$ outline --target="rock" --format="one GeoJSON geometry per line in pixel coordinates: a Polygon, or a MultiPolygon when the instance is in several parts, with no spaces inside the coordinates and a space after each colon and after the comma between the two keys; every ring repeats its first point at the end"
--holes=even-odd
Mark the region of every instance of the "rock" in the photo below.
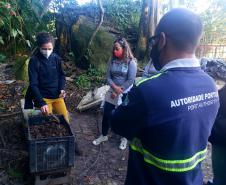
{"type": "Polygon", "coordinates": [[[222,60],[218,59],[205,58],[201,58],[200,60],[200,64],[203,71],[204,69],[204,71],[215,79],[219,79],[223,81],[226,81],[226,62],[222,60]]]}
{"type": "Polygon", "coordinates": [[[15,77],[16,75],[16,80],[21,80],[28,81],[28,66],[30,58],[26,55],[22,55],[24,56],[18,56],[15,63],[14,67],[15,77]]]}
{"type": "Polygon", "coordinates": [[[95,88],[94,91],[89,91],[83,98],[78,105],[77,108],[79,111],[83,111],[96,106],[99,105],[100,105],[104,98],[107,91],[108,91],[109,87],[110,86],[106,85],[104,86],[103,86],[99,88],[95,88]]]}
{"type": "Polygon", "coordinates": [[[15,80],[7,80],[3,81],[0,81],[0,84],[7,84],[7,85],[11,84],[15,82],[15,80]]]}
{"type": "Polygon", "coordinates": [[[106,71],[107,62],[111,56],[113,44],[115,38],[114,34],[110,33],[109,32],[107,28],[101,27],[99,31],[97,33],[94,39],[90,50],[88,56],[84,56],[86,52],[88,44],[89,41],[96,27],[96,26],[91,19],[90,21],[87,17],[81,16],[79,16],[76,22],[72,25],[71,48],[75,56],[77,65],[82,68],[87,69],[90,65],[91,64],[97,68],[102,71],[106,71]]]}
{"type": "Polygon", "coordinates": [[[75,80],[70,77],[66,77],[66,80],[71,82],[75,82],[73,81],[75,80]]]}

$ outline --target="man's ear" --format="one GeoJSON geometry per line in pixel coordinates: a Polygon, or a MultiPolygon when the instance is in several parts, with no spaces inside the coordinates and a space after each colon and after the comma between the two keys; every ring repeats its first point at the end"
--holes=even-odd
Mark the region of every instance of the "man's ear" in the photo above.
{"type": "Polygon", "coordinates": [[[161,32],[160,34],[158,48],[160,51],[166,46],[166,36],[164,32],[161,32]]]}

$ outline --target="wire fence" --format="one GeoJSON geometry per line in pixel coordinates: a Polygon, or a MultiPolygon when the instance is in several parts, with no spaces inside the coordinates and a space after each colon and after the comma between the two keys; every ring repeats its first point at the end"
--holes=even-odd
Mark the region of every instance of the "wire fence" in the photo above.
{"type": "Polygon", "coordinates": [[[198,58],[202,58],[203,57],[219,59],[226,61],[226,32],[221,32],[219,33],[215,32],[211,32],[207,34],[202,38],[201,43],[197,50],[196,54],[198,58]]]}

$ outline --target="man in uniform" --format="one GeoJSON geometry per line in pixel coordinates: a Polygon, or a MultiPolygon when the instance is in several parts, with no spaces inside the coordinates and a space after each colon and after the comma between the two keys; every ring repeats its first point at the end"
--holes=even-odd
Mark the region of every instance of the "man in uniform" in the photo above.
{"type": "Polygon", "coordinates": [[[207,142],[215,119],[218,111],[219,103],[218,93],[213,79],[201,70],[199,62],[195,56],[195,51],[199,43],[202,32],[202,24],[200,18],[192,12],[186,9],[173,9],[162,17],[155,31],[155,36],[151,37],[150,41],[152,45],[151,56],[155,68],[161,71],[156,75],[142,80],[132,89],[121,106],[116,109],[112,116],[112,129],[118,134],[125,137],[131,141],[130,147],[126,185],[202,185],[203,179],[201,168],[201,162],[205,159],[207,151],[207,142]]]}

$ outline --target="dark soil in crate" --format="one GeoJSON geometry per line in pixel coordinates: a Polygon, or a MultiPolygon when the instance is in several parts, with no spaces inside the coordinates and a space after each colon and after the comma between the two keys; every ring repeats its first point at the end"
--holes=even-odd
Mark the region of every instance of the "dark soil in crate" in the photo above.
{"type": "Polygon", "coordinates": [[[30,128],[30,132],[33,139],[39,139],[51,137],[58,137],[69,136],[69,132],[65,126],[63,124],[59,123],[56,121],[52,121],[50,122],[46,122],[42,124],[35,125],[31,125],[30,128]]]}

